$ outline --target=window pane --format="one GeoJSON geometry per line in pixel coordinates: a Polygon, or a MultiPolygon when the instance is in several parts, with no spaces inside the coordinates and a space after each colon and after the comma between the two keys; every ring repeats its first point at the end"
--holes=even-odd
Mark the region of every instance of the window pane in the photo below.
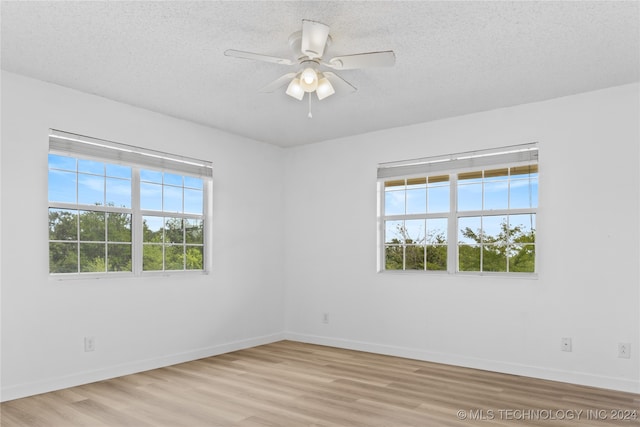
{"type": "Polygon", "coordinates": [[[77,273],[78,269],[78,244],[74,242],[72,243],[67,243],[49,242],[49,269],[50,273],[77,273]]]}
{"type": "Polygon", "coordinates": [[[447,245],[439,245],[435,246],[431,245],[426,247],[426,256],[427,260],[426,269],[429,270],[438,270],[443,271],[447,270],[447,245]]]}
{"type": "Polygon", "coordinates": [[[510,207],[514,209],[517,208],[535,208],[538,204],[538,186],[537,177],[530,179],[519,179],[511,181],[510,190],[510,207]]]}
{"type": "Polygon", "coordinates": [[[203,247],[186,247],[186,270],[204,270],[203,253],[203,247]]]}
{"type": "Polygon", "coordinates": [[[107,244],[108,256],[108,271],[113,272],[132,271],[132,249],[130,244],[107,244]]]}
{"type": "Polygon", "coordinates": [[[403,247],[399,246],[387,245],[385,248],[385,270],[403,270],[403,247]]]}
{"type": "Polygon", "coordinates": [[[404,233],[405,243],[410,244],[423,244],[425,241],[426,232],[425,227],[425,220],[421,219],[419,220],[405,220],[405,224],[404,233]]]}
{"type": "Polygon", "coordinates": [[[201,190],[185,189],[184,192],[184,205],[184,212],[194,214],[203,214],[203,193],[201,190]]]}
{"type": "Polygon", "coordinates": [[[165,270],[184,270],[184,246],[180,245],[173,246],[165,245],[165,270]]]}
{"type": "Polygon", "coordinates": [[[424,270],[424,264],[425,250],[424,246],[416,246],[410,245],[405,247],[405,270],[424,270]]]}
{"type": "Polygon", "coordinates": [[[140,186],[140,206],[142,210],[149,210],[162,211],[162,186],[157,184],[141,183],[140,186]]]}
{"type": "Polygon", "coordinates": [[[163,186],[163,212],[183,212],[183,202],[182,198],[183,196],[182,192],[183,190],[181,187],[163,186]]]}
{"type": "Polygon", "coordinates": [[[191,244],[204,244],[203,235],[203,220],[188,219],[184,219],[185,227],[186,243],[191,244]]]}
{"type": "Polygon", "coordinates": [[[131,181],[129,180],[113,178],[106,178],[106,198],[107,206],[111,206],[127,208],[131,208],[131,181]]]}
{"type": "Polygon", "coordinates": [[[57,155],[53,154],[49,154],[48,159],[48,164],[50,169],[59,169],[71,171],[76,172],[76,159],[71,157],[57,155]]]}
{"type": "Polygon", "coordinates": [[[106,245],[101,243],[80,243],[80,272],[106,272],[105,255],[106,245]]]}
{"type": "Polygon", "coordinates": [[[489,272],[507,272],[507,265],[506,246],[499,244],[490,244],[485,246],[484,244],[483,249],[482,270],[489,272]]]}
{"type": "Polygon", "coordinates": [[[426,187],[421,188],[407,189],[406,194],[406,214],[418,214],[426,212],[426,187]]]}
{"type": "Polygon", "coordinates": [[[500,168],[502,169],[486,170],[484,172],[484,177],[486,182],[492,181],[495,180],[506,180],[506,179],[509,175],[509,169],[507,168],[500,168]]]}
{"type": "Polygon", "coordinates": [[[484,187],[484,210],[500,209],[504,209],[508,208],[508,189],[509,191],[508,181],[503,181],[485,182],[484,187]]]}
{"type": "Polygon", "coordinates": [[[385,221],[385,243],[400,244],[404,243],[404,222],[400,220],[401,221],[385,221]]]}
{"type": "Polygon", "coordinates": [[[143,247],[143,271],[157,271],[163,269],[163,255],[162,250],[163,246],[159,245],[145,244],[143,247]]]}
{"type": "Polygon", "coordinates": [[[447,238],[448,222],[447,218],[437,218],[435,219],[427,219],[426,223],[427,227],[427,242],[431,244],[447,244],[447,238]]]}
{"type": "Polygon", "coordinates": [[[104,176],[105,172],[105,168],[104,163],[91,160],[82,159],[78,159],[78,172],[104,176]]]}
{"type": "Polygon", "coordinates": [[[73,210],[59,209],[49,209],[49,240],[77,240],[78,220],[77,211],[73,210]]]}
{"type": "Polygon", "coordinates": [[[459,233],[458,238],[458,242],[467,244],[480,243],[481,241],[481,217],[463,217],[458,219],[458,227],[459,233]]]}
{"type": "Polygon", "coordinates": [[[184,239],[183,220],[180,218],[166,218],[165,227],[165,243],[183,243],[184,239]]]}
{"type": "Polygon", "coordinates": [[[458,252],[459,264],[458,271],[480,271],[480,246],[476,245],[463,245],[458,246],[458,252]]]}
{"type": "Polygon", "coordinates": [[[143,241],[145,242],[162,243],[163,241],[164,219],[162,217],[148,216],[143,216],[143,241]]]}
{"type": "Polygon", "coordinates": [[[482,239],[483,243],[488,243],[499,242],[506,243],[507,239],[507,220],[506,216],[499,215],[501,216],[484,216],[482,219],[482,239]]]}
{"type": "Polygon", "coordinates": [[[58,202],[76,203],[76,184],[77,174],[74,172],[67,172],[52,170],[48,174],[48,197],[49,201],[58,202]]]}
{"type": "Polygon", "coordinates": [[[477,183],[481,182],[482,180],[483,175],[482,171],[474,171],[472,172],[459,173],[458,176],[458,182],[467,184],[476,182],[477,183]]]}
{"type": "Polygon", "coordinates": [[[536,215],[534,214],[524,214],[520,215],[510,215],[509,219],[510,241],[518,243],[535,243],[536,215]]]}
{"type": "MultiPolygon", "coordinates": [[[[92,241],[105,242],[105,212],[85,211],[80,211],[80,241],[92,241]]],[[[103,247],[103,253],[104,251],[104,245],[103,247]]]]}
{"type": "Polygon", "coordinates": [[[482,210],[482,184],[478,182],[479,183],[467,184],[458,183],[458,196],[457,198],[458,210],[459,211],[482,210]]]}
{"type": "Polygon", "coordinates": [[[425,177],[420,177],[416,178],[410,178],[406,179],[406,183],[407,189],[423,188],[425,187],[427,182],[427,178],[425,177]]]}
{"type": "Polygon", "coordinates": [[[140,180],[145,182],[162,183],[162,172],[142,169],[141,171],[140,169],[140,180]]]}
{"type": "Polygon", "coordinates": [[[106,175],[110,177],[115,177],[127,179],[131,179],[131,167],[119,165],[111,164],[106,164],[106,175]]]}
{"type": "Polygon", "coordinates": [[[510,248],[509,271],[514,272],[535,272],[535,245],[531,244],[529,245],[515,245],[510,248]]]}
{"type": "Polygon", "coordinates": [[[449,212],[450,210],[450,186],[435,186],[428,188],[428,213],[449,212]]]}
{"type": "Polygon", "coordinates": [[[385,181],[384,183],[385,191],[389,191],[401,189],[404,190],[404,186],[406,185],[406,180],[404,179],[398,179],[396,180],[385,181]]]}
{"type": "Polygon", "coordinates": [[[164,179],[163,184],[168,185],[183,186],[183,176],[175,174],[168,173],[164,173],[164,179]]]}
{"type": "Polygon", "coordinates": [[[107,240],[110,242],[132,242],[131,238],[132,234],[131,229],[131,215],[122,213],[107,213],[107,240]]]}
{"type": "Polygon", "coordinates": [[[511,176],[517,178],[521,178],[524,176],[538,177],[538,164],[533,164],[531,165],[519,166],[510,168],[510,172],[511,176]]]}
{"type": "Polygon", "coordinates": [[[405,190],[399,191],[385,191],[385,215],[399,215],[405,213],[405,190]]]}
{"type": "Polygon", "coordinates": [[[83,174],[79,174],[78,177],[79,182],[78,185],[78,201],[80,204],[91,205],[104,205],[104,177],[101,177],[83,174]]]}
{"type": "Polygon", "coordinates": [[[184,186],[187,187],[197,189],[203,189],[203,180],[200,178],[191,177],[189,176],[185,176],[184,179],[184,186]]]}

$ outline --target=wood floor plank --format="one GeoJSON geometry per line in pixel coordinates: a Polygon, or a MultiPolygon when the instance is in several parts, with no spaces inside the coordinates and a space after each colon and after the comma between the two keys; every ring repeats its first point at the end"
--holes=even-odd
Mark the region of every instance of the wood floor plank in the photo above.
{"type": "Polygon", "coordinates": [[[615,391],[355,351],[287,341],[271,344],[140,373],[2,403],[0,407],[0,426],[5,427],[183,427],[295,427],[299,426],[330,427],[360,426],[373,427],[467,427],[471,426],[574,427],[581,426],[604,427],[640,427],[640,395],[615,391]]]}

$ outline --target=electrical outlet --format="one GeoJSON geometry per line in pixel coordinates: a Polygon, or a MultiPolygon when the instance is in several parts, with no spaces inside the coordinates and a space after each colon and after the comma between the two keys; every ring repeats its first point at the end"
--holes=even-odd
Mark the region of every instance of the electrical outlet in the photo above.
{"type": "Polygon", "coordinates": [[[87,352],[93,352],[95,349],[95,341],[94,337],[85,337],[84,340],[84,351],[87,352]]]}
{"type": "Polygon", "coordinates": [[[629,359],[630,357],[630,343],[619,343],[618,346],[618,358],[624,358],[629,359]]]}
{"type": "Polygon", "coordinates": [[[329,322],[329,313],[323,313],[322,320],[322,321],[324,324],[328,324],[329,322]]]}
{"type": "Polygon", "coordinates": [[[561,340],[561,351],[567,352],[571,352],[572,350],[572,339],[569,337],[563,337],[561,340]]]}

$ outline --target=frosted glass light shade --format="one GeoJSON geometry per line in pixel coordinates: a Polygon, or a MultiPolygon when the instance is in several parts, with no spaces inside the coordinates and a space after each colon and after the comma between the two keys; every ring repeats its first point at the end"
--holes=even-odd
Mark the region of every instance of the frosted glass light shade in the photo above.
{"type": "Polygon", "coordinates": [[[300,85],[305,92],[312,92],[316,90],[318,85],[318,76],[315,70],[311,68],[307,68],[303,70],[300,76],[300,85]]]}
{"type": "Polygon", "coordinates": [[[323,100],[325,98],[334,94],[335,90],[329,81],[326,77],[319,78],[318,85],[316,91],[317,96],[319,100],[323,100]]]}
{"type": "Polygon", "coordinates": [[[304,96],[305,91],[303,89],[301,85],[301,82],[299,78],[294,78],[287,87],[286,94],[301,101],[304,96]]]}

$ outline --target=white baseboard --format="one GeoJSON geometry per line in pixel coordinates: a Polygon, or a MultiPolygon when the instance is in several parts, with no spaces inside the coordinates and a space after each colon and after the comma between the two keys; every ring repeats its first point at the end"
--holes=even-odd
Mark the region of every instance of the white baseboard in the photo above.
{"type": "Polygon", "coordinates": [[[159,368],[226,353],[284,340],[284,334],[278,333],[212,346],[150,359],[142,360],[101,368],[96,370],[81,372],[62,377],[51,378],[40,381],[15,385],[2,388],[0,392],[0,401],[7,401],[43,393],[117,377],[159,368]]]}
{"type": "Polygon", "coordinates": [[[627,392],[640,393],[640,381],[615,377],[601,376],[588,373],[573,371],[566,371],[493,360],[483,359],[416,349],[329,337],[289,332],[285,332],[284,337],[288,340],[348,349],[413,359],[503,373],[568,383],[595,387],[627,392]]]}
{"type": "Polygon", "coordinates": [[[284,339],[301,342],[375,353],[426,361],[543,379],[635,393],[640,393],[640,381],[614,377],[600,376],[583,372],[567,371],[511,363],[428,351],[410,348],[290,332],[285,332],[247,339],[165,356],[106,367],[95,370],[76,373],[71,375],[5,387],[0,390],[0,401],[6,401],[80,385],[186,362],[280,341],[284,339]]]}

